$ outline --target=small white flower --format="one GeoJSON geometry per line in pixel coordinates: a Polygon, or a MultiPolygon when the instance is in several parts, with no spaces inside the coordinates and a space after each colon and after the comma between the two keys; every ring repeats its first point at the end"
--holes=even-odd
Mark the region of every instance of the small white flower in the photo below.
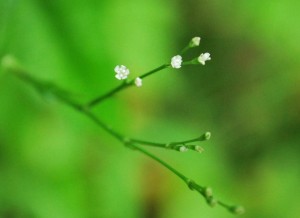
{"type": "Polygon", "coordinates": [[[138,77],[135,79],[135,84],[137,87],[141,87],[142,85],[142,79],[138,77]]]}
{"type": "Polygon", "coordinates": [[[209,53],[204,53],[203,55],[203,53],[198,57],[198,61],[203,65],[205,65],[205,61],[211,60],[211,58],[209,53]]]}
{"type": "Polygon", "coordinates": [[[172,57],[171,61],[171,65],[173,68],[177,68],[177,69],[181,67],[182,61],[182,57],[179,55],[175,55],[177,56],[172,57]]]}
{"type": "Polygon", "coordinates": [[[126,79],[130,72],[129,73],[129,69],[128,69],[123,65],[117,65],[114,70],[116,73],[115,77],[119,80],[123,80],[126,79]]]}
{"type": "Polygon", "coordinates": [[[196,37],[192,38],[192,40],[190,42],[189,46],[192,48],[192,47],[196,47],[200,45],[200,42],[201,38],[199,37],[196,37]]]}

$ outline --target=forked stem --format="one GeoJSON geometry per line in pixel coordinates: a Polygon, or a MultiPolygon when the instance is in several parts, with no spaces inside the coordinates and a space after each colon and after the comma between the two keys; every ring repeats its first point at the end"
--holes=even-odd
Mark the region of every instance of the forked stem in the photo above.
{"type": "MultiPolygon", "coordinates": [[[[82,105],[73,100],[69,98],[69,96],[64,94],[65,90],[62,89],[51,83],[45,82],[37,79],[31,76],[27,73],[21,68],[12,66],[9,66],[7,69],[22,80],[31,85],[37,90],[41,93],[48,92],[54,95],[57,99],[71,107],[81,113],[85,115],[94,122],[105,131],[121,142],[126,146],[135,150],[137,150],[158,162],[162,165],[168,169],[186,183],[186,184],[191,190],[195,190],[201,194],[205,198],[207,203],[211,206],[215,206],[217,204],[227,209],[231,212],[236,214],[240,214],[244,212],[244,208],[240,206],[230,206],[222,202],[215,199],[212,194],[212,190],[209,188],[203,187],[199,185],[185,176],[181,173],[159,158],[146,150],[137,145],[136,143],[141,144],[154,145],[160,147],[163,143],[158,143],[150,142],[134,139],[130,139],[119,133],[106,124],[90,111],[90,107],[87,107],[87,105],[82,105]]],[[[172,145],[177,145],[206,140],[210,137],[210,134],[206,133],[201,136],[194,139],[177,142],[169,143],[172,145]]],[[[167,65],[163,65],[158,68],[143,75],[144,77],[148,76],[153,73],[163,69],[167,67],[167,65]]],[[[113,90],[109,96],[113,95],[115,93],[125,88],[119,88],[113,90]]],[[[95,105],[100,102],[98,101],[95,105]]],[[[132,84],[133,82],[128,83],[132,84]]]]}

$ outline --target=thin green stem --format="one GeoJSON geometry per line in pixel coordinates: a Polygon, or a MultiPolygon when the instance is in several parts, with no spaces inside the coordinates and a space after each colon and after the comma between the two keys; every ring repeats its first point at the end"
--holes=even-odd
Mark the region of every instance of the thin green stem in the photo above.
{"type": "Polygon", "coordinates": [[[194,58],[194,59],[186,61],[182,63],[182,66],[193,65],[200,65],[199,60],[198,62],[198,58],[194,58]]]}
{"type": "Polygon", "coordinates": [[[149,145],[151,146],[164,148],[167,147],[168,144],[166,143],[159,143],[146,141],[137,139],[130,139],[130,141],[136,143],[144,145],[149,145]]]}
{"type": "MultiPolygon", "coordinates": [[[[180,178],[186,183],[188,184],[189,179],[169,165],[168,164],[149,152],[142,148],[134,144],[132,140],[130,138],[127,143],[126,137],[115,131],[103,122],[98,118],[87,108],[81,105],[74,101],[63,96],[59,95],[55,92],[52,93],[61,101],[78,111],[84,114],[92,120],[100,127],[108,133],[117,139],[121,141],[126,145],[126,143],[130,144],[131,147],[141,152],[155,160],[164,166],[171,171],[180,178]]],[[[26,73],[24,72],[18,71],[14,74],[18,75],[21,79],[30,84],[34,87],[38,89],[44,85],[41,81],[37,80],[30,76],[26,73]]],[[[138,143],[138,140],[133,141],[138,143]]],[[[50,90],[48,91],[52,91],[54,90],[50,90]]],[[[187,140],[190,141],[192,140],[187,140]]],[[[156,144],[159,145],[161,144],[156,144]]]]}
{"type": "Polygon", "coordinates": [[[30,84],[36,89],[39,91],[43,92],[47,91],[52,93],[57,99],[73,108],[79,112],[83,113],[91,119],[107,132],[116,138],[122,141],[123,141],[125,137],[119,133],[115,131],[103,122],[98,118],[87,108],[65,96],[60,94],[61,93],[62,93],[61,89],[49,83],[38,80],[28,74],[24,71],[20,70],[16,70],[18,71],[14,71],[14,74],[20,78],[22,80],[30,84]]]}
{"type": "Polygon", "coordinates": [[[176,170],[168,164],[157,157],[144,149],[138,146],[131,143],[130,145],[137,150],[138,150],[143,153],[149,157],[150,157],[155,160],[168,169],[180,178],[186,183],[188,184],[189,179],[182,174],[178,171],[176,170]]]}
{"type": "Polygon", "coordinates": [[[148,72],[143,74],[144,75],[139,76],[141,79],[149,76],[154,73],[164,69],[170,66],[170,64],[164,64],[148,72]]]}
{"type": "MultiPolygon", "coordinates": [[[[168,169],[186,183],[191,190],[195,190],[199,192],[207,201],[213,197],[211,196],[205,196],[204,188],[188,178],[165,162],[151,153],[137,145],[134,143],[146,144],[160,146],[166,144],[147,142],[140,140],[127,139],[125,136],[117,132],[103,122],[90,111],[89,108],[80,104],[63,94],[65,91],[50,83],[41,81],[32,77],[24,71],[20,69],[14,68],[16,69],[10,69],[14,74],[24,81],[32,85],[36,89],[41,92],[50,92],[62,102],[71,107],[77,111],[85,115],[93,121],[100,127],[109,134],[120,141],[125,145],[139,151],[149,157],[153,159],[168,169]]],[[[243,212],[243,208],[236,206],[229,206],[220,201],[216,201],[216,203],[228,209],[230,212],[238,214],[243,212]]],[[[174,142],[173,145],[180,144],[188,143],[192,142],[199,141],[203,136],[194,139],[178,142],[174,142]]],[[[149,72],[144,76],[147,76],[155,72],[154,70],[149,72]]]]}
{"type": "Polygon", "coordinates": [[[202,141],[200,137],[197,138],[189,140],[182,141],[170,143],[170,144],[175,145],[177,145],[189,143],[193,142],[202,141]]]}
{"type": "Polygon", "coordinates": [[[224,203],[223,202],[218,200],[218,204],[223,207],[228,209],[232,206],[230,206],[224,203]]]}
{"type": "Polygon", "coordinates": [[[112,129],[111,127],[107,125],[98,118],[91,112],[88,110],[83,110],[83,113],[87,116],[92,120],[99,126],[108,133],[120,141],[125,142],[126,142],[126,137],[125,137],[121,134],[112,129]]]}
{"type": "MultiPolygon", "coordinates": [[[[74,101],[59,95],[56,95],[57,98],[66,104],[70,106],[80,112],[84,114],[92,120],[99,126],[108,133],[125,144],[128,143],[133,148],[141,152],[155,160],[164,166],[171,171],[185,182],[188,183],[189,179],[169,165],[168,164],[149,152],[134,144],[130,142],[131,140],[127,142],[125,137],[115,131],[103,122],[92,113],[89,109],[82,106],[74,101]]],[[[22,79],[37,88],[37,87],[44,86],[40,82],[27,74],[23,72],[18,72],[17,75],[22,79]]]]}
{"type": "MultiPolygon", "coordinates": [[[[88,108],[91,108],[97,105],[106,99],[127,88],[133,85],[135,80],[133,78],[131,81],[127,82],[126,81],[112,90],[105,94],[98,97],[97,97],[86,104],[87,109],[88,108]]],[[[154,73],[164,69],[170,66],[169,64],[165,64],[163,65],[143,74],[144,75],[139,76],[141,79],[149,76],[154,73]]]]}
{"type": "Polygon", "coordinates": [[[130,141],[141,144],[146,145],[148,145],[158,147],[163,147],[168,148],[170,146],[181,145],[185,145],[183,144],[189,143],[201,141],[204,141],[208,139],[206,136],[209,133],[207,132],[205,133],[199,137],[193,139],[181,141],[176,142],[164,143],[160,143],[147,141],[136,139],[130,139],[130,141]]]}
{"type": "Polygon", "coordinates": [[[123,83],[110,91],[107,93],[96,98],[92,100],[88,103],[87,103],[86,107],[91,108],[95,106],[103,101],[108,98],[114,95],[122,90],[124,90],[124,89],[129,87],[133,85],[132,81],[131,83],[123,82],[125,83],[123,83]]]}
{"type": "Polygon", "coordinates": [[[190,48],[190,46],[188,44],[186,47],[182,49],[182,51],[178,54],[182,55],[187,52],[190,48]]]}

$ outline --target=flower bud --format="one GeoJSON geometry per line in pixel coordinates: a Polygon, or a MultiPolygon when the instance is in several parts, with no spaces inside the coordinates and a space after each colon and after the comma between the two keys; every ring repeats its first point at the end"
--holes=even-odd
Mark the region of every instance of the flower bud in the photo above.
{"type": "Polygon", "coordinates": [[[188,148],[197,152],[202,153],[204,150],[201,146],[197,145],[188,145],[188,148]]]}
{"type": "Polygon", "coordinates": [[[202,53],[198,58],[198,62],[202,64],[203,65],[205,65],[205,62],[211,60],[210,53],[203,53],[205,54],[202,53]]]}
{"type": "Polygon", "coordinates": [[[210,139],[211,135],[211,133],[210,132],[206,132],[200,136],[198,140],[201,141],[205,141],[210,139]]]}
{"type": "Polygon", "coordinates": [[[233,206],[229,208],[230,212],[234,213],[232,214],[240,215],[245,213],[245,211],[244,207],[240,206],[233,206]]]}
{"type": "Polygon", "coordinates": [[[203,191],[203,193],[205,196],[205,197],[209,198],[207,197],[212,197],[213,193],[212,188],[209,187],[205,187],[203,191]]]}
{"type": "Polygon", "coordinates": [[[201,38],[199,37],[196,37],[192,38],[189,44],[190,49],[191,48],[196,47],[200,45],[200,42],[201,38]]]}
{"type": "Polygon", "coordinates": [[[206,132],[205,135],[205,140],[209,140],[211,136],[211,133],[210,132],[206,132]]]}
{"type": "Polygon", "coordinates": [[[182,145],[176,145],[170,148],[176,150],[180,152],[184,152],[188,151],[188,148],[186,146],[182,145]]]}
{"type": "Polygon", "coordinates": [[[180,152],[184,152],[188,151],[188,148],[185,146],[180,146],[179,149],[180,152]]]}
{"type": "Polygon", "coordinates": [[[141,87],[142,85],[142,79],[138,77],[135,79],[135,84],[137,87],[141,87]]]}
{"type": "Polygon", "coordinates": [[[211,197],[209,197],[207,198],[207,202],[211,207],[215,207],[218,203],[218,202],[215,198],[211,197]]]}

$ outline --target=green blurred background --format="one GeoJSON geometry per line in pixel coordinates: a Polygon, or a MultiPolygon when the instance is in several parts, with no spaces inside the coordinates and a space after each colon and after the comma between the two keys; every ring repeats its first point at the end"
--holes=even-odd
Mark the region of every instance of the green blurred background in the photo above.
{"type": "MultiPolygon", "coordinates": [[[[206,151],[202,155],[194,152],[180,153],[155,149],[149,149],[200,184],[213,187],[216,197],[230,204],[238,203],[244,205],[247,212],[243,217],[279,218],[284,217],[295,218],[300,217],[300,169],[300,100],[299,75],[300,33],[300,2],[295,0],[279,1],[265,0],[239,1],[193,0],[131,0],[127,1],[89,0],[85,1],[73,0],[0,0],[0,58],[9,53],[14,55],[31,74],[40,78],[52,81],[72,91],[83,102],[105,92],[120,83],[114,77],[113,68],[118,64],[127,65],[134,77],[167,61],[181,50],[193,36],[202,36],[201,46],[189,53],[186,57],[194,57],[203,52],[210,52],[213,59],[204,66],[188,66],[178,70],[168,69],[146,79],[142,88],[131,88],[121,93],[95,109],[98,115],[117,130],[129,136],[163,142],[192,138],[208,130],[212,132],[211,140],[202,144],[206,151]]],[[[190,217],[234,217],[221,207],[210,208],[196,192],[189,191],[185,184],[163,167],[143,155],[126,148],[83,116],[48,96],[43,98],[30,87],[12,76],[2,72],[0,83],[0,218],[25,217],[58,218],[131,217],[173,218],[190,217]]]]}

